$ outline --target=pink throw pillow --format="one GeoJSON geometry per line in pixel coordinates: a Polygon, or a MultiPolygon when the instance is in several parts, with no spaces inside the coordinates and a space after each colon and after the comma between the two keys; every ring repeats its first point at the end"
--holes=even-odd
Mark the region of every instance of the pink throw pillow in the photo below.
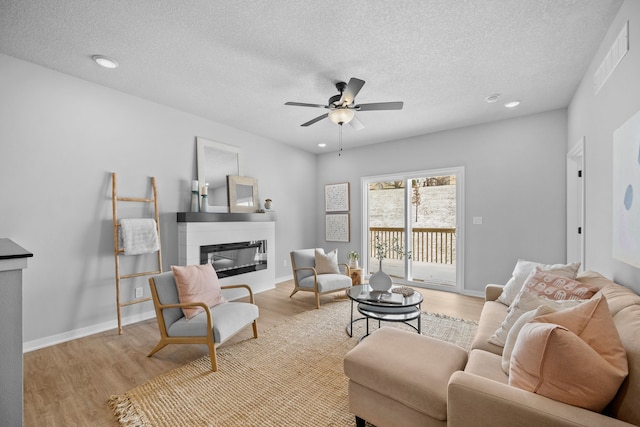
{"type": "Polygon", "coordinates": [[[528,291],[545,298],[552,300],[581,300],[591,298],[600,288],[546,271],[536,267],[534,271],[526,280],[523,287],[528,291]]]}
{"type": "MultiPolygon", "coordinates": [[[[180,303],[204,302],[210,308],[227,301],[222,295],[220,286],[217,275],[211,264],[205,264],[203,265],[177,266],[171,266],[175,279],[177,285],[178,295],[180,303]]],[[[189,320],[205,309],[195,306],[193,307],[187,307],[182,309],[185,317],[189,320]]]]}
{"type": "Polygon", "coordinates": [[[573,308],[537,317],[523,327],[519,334],[511,357],[509,379],[510,385],[565,403],[594,411],[601,412],[616,395],[621,384],[628,374],[627,356],[608,309],[606,299],[602,297],[588,301],[573,308]]]}

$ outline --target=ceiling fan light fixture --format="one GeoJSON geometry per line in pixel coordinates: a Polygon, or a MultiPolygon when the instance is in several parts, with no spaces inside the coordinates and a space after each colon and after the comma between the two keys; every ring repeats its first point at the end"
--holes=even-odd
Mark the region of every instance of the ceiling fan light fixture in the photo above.
{"type": "Polygon", "coordinates": [[[339,108],[331,111],[328,116],[331,121],[336,124],[341,125],[349,123],[353,118],[355,114],[353,110],[346,108],[339,108]]]}

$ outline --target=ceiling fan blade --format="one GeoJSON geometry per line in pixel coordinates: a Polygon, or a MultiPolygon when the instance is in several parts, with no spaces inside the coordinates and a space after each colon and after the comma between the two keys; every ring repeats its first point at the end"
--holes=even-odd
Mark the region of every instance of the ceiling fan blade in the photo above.
{"type": "Polygon", "coordinates": [[[403,102],[383,102],[381,103],[372,103],[356,105],[354,108],[358,111],[385,110],[401,110],[403,107],[403,102]]]}
{"type": "Polygon", "coordinates": [[[349,123],[355,130],[359,130],[364,129],[364,124],[359,120],[357,116],[354,115],[354,116],[350,122],[349,123]]]}
{"type": "Polygon", "coordinates": [[[365,83],[365,81],[352,77],[349,81],[341,97],[340,102],[343,105],[351,105],[357,95],[365,83]]]}
{"type": "Polygon", "coordinates": [[[311,120],[301,125],[302,127],[306,127],[311,125],[319,121],[328,117],[328,113],[326,113],[311,120]]]}
{"type": "Polygon", "coordinates": [[[329,108],[325,105],[317,104],[304,103],[294,102],[286,102],[285,105],[294,106],[312,107],[317,108],[329,108]]]}

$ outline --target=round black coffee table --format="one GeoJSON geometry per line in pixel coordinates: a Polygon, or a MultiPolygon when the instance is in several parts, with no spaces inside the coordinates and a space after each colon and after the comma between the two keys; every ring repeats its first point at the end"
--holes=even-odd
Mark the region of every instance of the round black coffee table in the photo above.
{"type": "Polygon", "coordinates": [[[381,321],[396,322],[401,322],[407,324],[421,334],[421,305],[424,299],[422,294],[416,291],[411,295],[406,297],[401,294],[390,292],[395,286],[386,292],[375,291],[367,284],[353,286],[346,291],[347,295],[351,301],[351,318],[349,323],[346,328],[346,332],[350,337],[353,336],[353,324],[361,320],[366,320],[366,334],[359,339],[363,339],[370,334],[369,325],[369,319],[378,320],[379,326],[381,321]],[[357,311],[364,316],[354,319],[354,304],[357,304],[357,311]],[[409,322],[417,319],[417,326],[410,323],[409,322]]]}

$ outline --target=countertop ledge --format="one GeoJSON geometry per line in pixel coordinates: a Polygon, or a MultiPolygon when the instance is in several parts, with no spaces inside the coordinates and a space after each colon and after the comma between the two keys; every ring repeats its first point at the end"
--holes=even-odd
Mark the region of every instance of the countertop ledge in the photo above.
{"type": "Polygon", "coordinates": [[[26,250],[19,245],[14,242],[10,239],[6,238],[0,238],[0,260],[5,259],[9,259],[24,258],[33,257],[33,253],[26,250]]]}

